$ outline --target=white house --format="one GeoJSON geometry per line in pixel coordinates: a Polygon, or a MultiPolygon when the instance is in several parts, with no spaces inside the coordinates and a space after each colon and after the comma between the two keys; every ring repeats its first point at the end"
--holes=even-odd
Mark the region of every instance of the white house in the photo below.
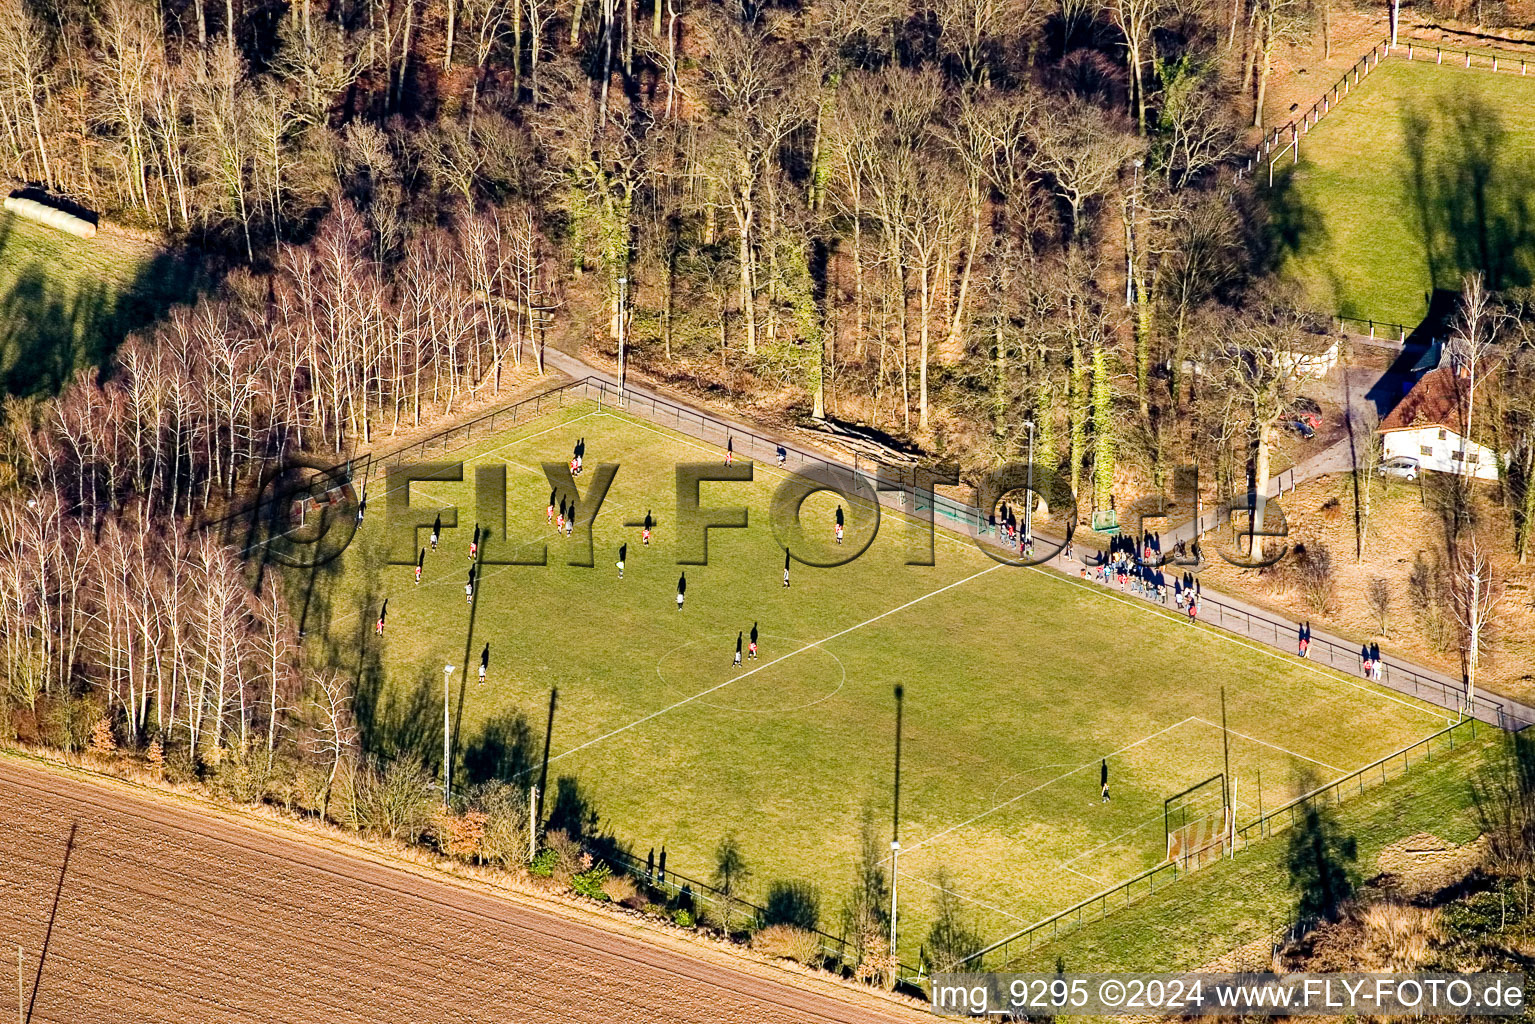
{"type": "MultiPolygon", "coordinates": [[[[1482,444],[1463,438],[1460,431],[1465,429],[1466,379],[1458,377],[1447,362],[1425,374],[1381,423],[1379,431],[1383,438],[1383,458],[1403,457],[1415,460],[1421,468],[1444,473],[1464,473],[1468,464],[1471,474],[1480,479],[1495,480],[1498,475],[1496,452],[1482,444]]],[[[1491,415],[1479,399],[1471,430],[1474,436],[1487,436],[1491,415]]],[[[1495,386],[1491,379],[1484,386],[1495,386]]]]}

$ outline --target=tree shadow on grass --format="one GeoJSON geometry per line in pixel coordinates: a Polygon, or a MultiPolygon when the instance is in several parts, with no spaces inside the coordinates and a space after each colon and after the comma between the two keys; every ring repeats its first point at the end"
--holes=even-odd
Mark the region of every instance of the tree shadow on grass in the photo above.
{"type": "MultiPolygon", "coordinates": [[[[197,292],[209,286],[209,276],[189,260],[167,252],[159,252],[142,264],[125,285],[94,278],[62,259],[51,262],[11,245],[17,221],[10,216],[0,218],[0,264],[8,263],[9,285],[0,286],[0,392],[24,395],[56,392],[82,368],[105,366],[125,336],[158,320],[173,303],[191,301],[197,292]],[[64,283],[71,274],[81,275],[72,288],[64,283]]],[[[67,244],[93,244],[71,238],[67,244]]]]}
{"type": "Polygon", "coordinates": [[[1475,93],[1442,96],[1428,109],[1415,108],[1404,114],[1406,150],[1400,172],[1404,189],[1412,204],[1424,259],[1436,288],[1459,290],[1465,274],[1482,271],[1492,289],[1499,290],[1528,285],[1535,279],[1535,167],[1519,152],[1497,109],[1475,93]]]}
{"type": "MultiPolygon", "coordinates": [[[[1261,270],[1266,273],[1277,273],[1290,263],[1304,261],[1324,251],[1330,239],[1330,233],[1321,209],[1304,186],[1293,166],[1276,171],[1272,186],[1263,189],[1267,203],[1266,244],[1261,261],[1261,270]]],[[[1339,294],[1340,282],[1328,267],[1320,269],[1334,295],[1339,294]]],[[[1260,166],[1253,174],[1267,176],[1267,167],[1260,166]]],[[[1306,269],[1313,274],[1319,271],[1313,266],[1306,269]]]]}
{"type": "Polygon", "coordinates": [[[509,710],[484,723],[479,734],[463,745],[461,768],[467,782],[473,784],[498,780],[525,783],[538,761],[541,744],[526,716],[519,712],[509,710]]]}
{"type": "Polygon", "coordinates": [[[389,760],[410,754],[440,772],[442,724],[441,674],[430,667],[421,668],[412,682],[399,681],[388,686],[382,667],[374,659],[373,664],[365,666],[356,683],[353,711],[362,751],[389,760]]]}

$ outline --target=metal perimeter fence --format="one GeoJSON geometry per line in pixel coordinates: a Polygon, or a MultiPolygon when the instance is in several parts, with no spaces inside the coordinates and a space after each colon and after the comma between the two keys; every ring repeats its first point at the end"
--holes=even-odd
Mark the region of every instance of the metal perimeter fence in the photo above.
{"type": "MultiPolygon", "coordinates": [[[[783,452],[785,469],[815,468],[834,475],[851,472],[879,503],[923,519],[931,512],[934,524],[982,541],[999,531],[979,507],[955,500],[921,485],[915,463],[896,466],[855,453],[851,466],[648,393],[625,388],[596,377],[586,377],[493,410],[431,436],[375,456],[366,454],[332,468],[341,473],[362,462],[364,481],[378,468],[448,453],[480,437],[498,432],[575,402],[585,401],[649,419],[703,441],[726,445],[741,456],[765,462],[783,452]]],[[[1274,810],[1237,830],[1240,839],[1271,834],[1282,815],[1286,828],[1307,802],[1366,788],[1389,779],[1394,766],[1404,771],[1417,751],[1427,760],[1436,741],[1454,746],[1456,730],[1474,729],[1477,717],[1508,730],[1531,725],[1532,717],[1491,697],[1479,697],[1467,707],[1462,690],[1406,666],[1381,660],[1382,683],[1449,708],[1464,708],[1468,718],[1274,810]]],[[[1163,862],[972,954],[969,963],[1025,942],[1025,949],[1047,937],[1101,918],[1188,873],[1174,862],[1163,862]]],[[[1297,637],[1296,626],[1200,593],[1201,621],[1286,649],[1297,637]]],[[[621,853],[616,867],[675,897],[685,889],[696,899],[716,905],[722,896],[713,887],[670,870],[653,875],[631,854],[621,853]]],[[[1314,636],[1308,646],[1331,667],[1349,672],[1360,666],[1360,651],[1314,636]]],[[[847,962],[847,939],[818,930],[824,954],[838,964],[847,962]]],[[[747,901],[736,901],[758,924],[766,909],[747,901]]],[[[1195,524],[1199,535],[1219,525],[1219,519],[1201,516],[1195,524]]],[[[901,964],[902,978],[914,977],[917,972],[901,964]]]]}
{"type": "MultiPolygon", "coordinates": [[[[769,924],[769,913],[766,908],[740,896],[727,897],[716,887],[668,868],[661,868],[622,849],[614,848],[589,852],[612,867],[623,872],[640,885],[659,892],[679,906],[706,904],[722,912],[727,903],[752,932],[769,924]]],[[[818,937],[822,957],[831,969],[839,971],[854,966],[853,945],[845,936],[832,935],[818,927],[810,930],[818,937]]],[[[899,976],[902,980],[918,977],[919,971],[907,964],[897,963],[899,976]]]]}
{"type": "MultiPolygon", "coordinates": [[[[1228,847],[1233,857],[1255,839],[1269,837],[1296,824],[1313,805],[1339,804],[1346,795],[1357,795],[1403,775],[1413,766],[1432,760],[1436,749],[1443,755],[1475,738],[1477,719],[1467,718],[1450,725],[1395,752],[1264,813],[1247,824],[1236,828],[1236,842],[1228,847]]],[[[1165,888],[1190,872],[1173,861],[1166,861],[988,945],[967,957],[960,966],[975,971],[990,957],[994,968],[1004,968],[1022,953],[1091,922],[1105,919],[1110,913],[1165,888]]]]}
{"type": "MultiPolygon", "coordinates": [[[[785,468],[845,479],[850,471],[859,490],[895,512],[907,514],[982,542],[998,537],[998,526],[978,507],[938,493],[920,475],[915,463],[895,465],[855,453],[851,466],[681,404],[589,376],[490,411],[428,437],[377,455],[362,455],[332,467],[330,473],[349,476],[358,469],[366,494],[367,482],[376,472],[405,462],[445,455],[481,437],[503,431],[575,402],[585,401],[639,416],[717,446],[730,445],[738,455],[766,463],[783,450],[785,468]]],[[[1480,694],[1468,703],[1464,689],[1384,656],[1378,660],[1378,683],[1448,709],[1459,710],[1505,729],[1519,729],[1535,723],[1531,710],[1480,694]]],[[[1201,621],[1286,651],[1293,649],[1300,635],[1296,625],[1203,593],[1195,582],[1201,621]]],[[[1351,675],[1362,668],[1363,650],[1323,637],[1311,636],[1309,658],[1351,675]]],[[[1204,513],[1194,522],[1196,538],[1222,525],[1220,513],[1204,513]]],[[[1164,579],[1160,566],[1147,569],[1176,593],[1183,583],[1164,579]]],[[[856,494],[847,496],[852,504],[865,504],[856,494]]],[[[1060,542],[1041,533],[1039,539],[1060,542]]]]}
{"type": "Polygon", "coordinates": [[[1388,37],[1370,49],[1305,112],[1284,125],[1270,130],[1235,172],[1237,180],[1254,173],[1263,163],[1268,162],[1268,184],[1272,187],[1274,163],[1288,151],[1292,152],[1292,163],[1298,162],[1300,140],[1387,57],[1443,65],[1448,57],[1452,66],[1525,76],[1535,64],[1535,56],[1492,49],[1470,50],[1423,44],[1415,41],[1398,42],[1394,47],[1388,37]]]}

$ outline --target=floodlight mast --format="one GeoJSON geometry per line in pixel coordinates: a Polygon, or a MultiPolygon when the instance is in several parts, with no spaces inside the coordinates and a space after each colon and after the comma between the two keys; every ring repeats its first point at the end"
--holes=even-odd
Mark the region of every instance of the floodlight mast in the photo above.
{"type": "Polygon", "coordinates": [[[899,960],[897,952],[898,928],[897,906],[898,864],[900,850],[899,835],[899,798],[902,716],[904,689],[899,683],[894,689],[896,704],[896,718],[894,758],[893,823],[891,848],[892,857],[890,925],[890,956],[898,971],[899,960]]]}
{"type": "Polygon", "coordinates": [[[1024,538],[1026,542],[1032,542],[1032,509],[1034,498],[1033,489],[1034,441],[1035,423],[1030,420],[1025,422],[1028,433],[1027,493],[1025,497],[1025,511],[1024,538]]]}
{"type": "Polygon", "coordinates": [[[443,763],[443,781],[444,807],[450,806],[451,796],[451,735],[450,712],[450,679],[454,669],[453,664],[445,664],[444,669],[444,696],[443,741],[444,756],[443,763]]]}

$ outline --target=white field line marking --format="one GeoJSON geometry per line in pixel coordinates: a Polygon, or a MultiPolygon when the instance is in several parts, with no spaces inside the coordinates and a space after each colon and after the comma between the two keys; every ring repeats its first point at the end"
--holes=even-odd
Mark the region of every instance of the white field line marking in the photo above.
{"type": "Polygon", "coordinates": [[[998,781],[990,797],[995,800],[998,792],[1006,786],[1018,780],[1023,776],[1039,771],[1055,768],[1070,768],[1075,766],[1070,763],[1064,762],[1037,766],[1014,773],[998,781]]]}
{"type": "Polygon", "coordinates": [[[1095,853],[1133,833],[1143,829],[1149,824],[1164,816],[1164,812],[1157,812],[1115,836],[1096,846],[1084,850],[1064,861],[1060,861],[1060,866],[1064,867],[1077,860],[1095,853]]]}
{"type": "Polygon", "coordinates": [[[821,639],[807,644],[732,678],[641,717],[633,721],[553,756],[548,759],[551,763],[620,734],[779,663],[874,623],[1002,567],[995,565],[937,589],[821,639]]]}
{"type": "MultiPolygon", "coordinates": [[[[968,819],[934,833],[909,847],[903,847],[901,853],[909,853],[949,833],[968,826],[1018,801],[1055,783],[1094,766],[1089,760],[1064,773],[1039,784],[968,819]]],[[[1193,715],[1150,734],[1107,754],[1093,759],[1101,761],[1106,758],[1118,755],[1154,739],[1193,720],[1193,715]]]]}
{"type": "MultiPolygon", "coordinates": [[[[1345,769],[1339,768],[1326,762],[1309,757],[1279,745],[1262,740],[1228,728],[1227,732],[1238,737],[1320,766],[1336,772],[1341,776],[1348,773],[1345,769]]],[[[1220,725],[1197,717],[1196,720],[1208,726],[1219,729],[1220,725]]]]}
{"type": "Polygon", "coordinates": [[[1099,887],[1104,887],[1110,884],[1108,881],[1088,874],[1073,867],[1063,862],[1057,866],[1067,871],[1087,880],[1099,887]]]}
{"type": "MultiPolygon", "coordinates": [[[[986,901],[965,894],[953,888],[946,888],[926,878],[903,871],[899,875],[909,881],[924,885],[934,890],[947,893],[964,901],[981,907],[1016,921],[1025,921],[1027,920],[986,901]]],[[[1096,884],[1102,884],[1098,879],[1092,879],[1096,884]]]]}
{"type": "MultiPolygon", "coordinates": [[[[1438,720],[1442,715],[1421,704],[1415,704],[1397,697],[1382,687],[1369,687],[1362,685],[1335,669],[1324,669],[1307,659],[1304,668],[1312,673],[1399,704],[1438,720]]],[[[1080,579],[1063,570],[1046,566],[1034,565],[1026,567],[1044,576],[1094,592],[1168,620],[1173,619],[1170,614],[1158,611],[1146,602],[1129,599],[1100,586],[1084,585],[1080,579]]],[[[1224,630],[1209,627],[1204,632],[1219,639],[1260,653],[1268,657],[1292,660],[1281,651],[1244,640],[1224,630]]],[[[638,427],[704,451],[716,450],[685,435],[670,433],[638,421],[631,416],[621,417],[607,411],[595,414],[624,420],[638,427]]],[[[980,549],[973,541],[954,536],[948,530],[938,529],[935,522],[934,536],[966,548],[980,549]]],[[[774,476],[788,475],[760,464],[774,476]]]]}
{"type": "MultiPolygon", "coordinates": [[[[1337,669],[1325,669],[1306,659],[1294,658],[1277,650],[1246,641],[1224,630],[1209,626],[1201,631],[1207,635],[1260,653],[1272,658],[1282,659],[1298,668],[1303,668],[1326,679],[1343,683],[1354,688],[1377,696],[1439,720],[1443,718],[1443,709],[1433,709],[1425,704],[1414,704],[1396,696],[1383,687],[1367,687],[1356,682],[1337,669]],[[1293,664],[1305,660],[1305,665],[1293,664]]],[[[1076,587],[1096,592],[1115,601],[1135,607],[1170,624],[1175,620],[1170,613],[1156,610],[1158,606],[1120,596],[1100,584],[1084,584],[1081,579],[1060,571],[1050,572],[1038,566],[1029,566],[1033,571],[1076,587]]]]}

